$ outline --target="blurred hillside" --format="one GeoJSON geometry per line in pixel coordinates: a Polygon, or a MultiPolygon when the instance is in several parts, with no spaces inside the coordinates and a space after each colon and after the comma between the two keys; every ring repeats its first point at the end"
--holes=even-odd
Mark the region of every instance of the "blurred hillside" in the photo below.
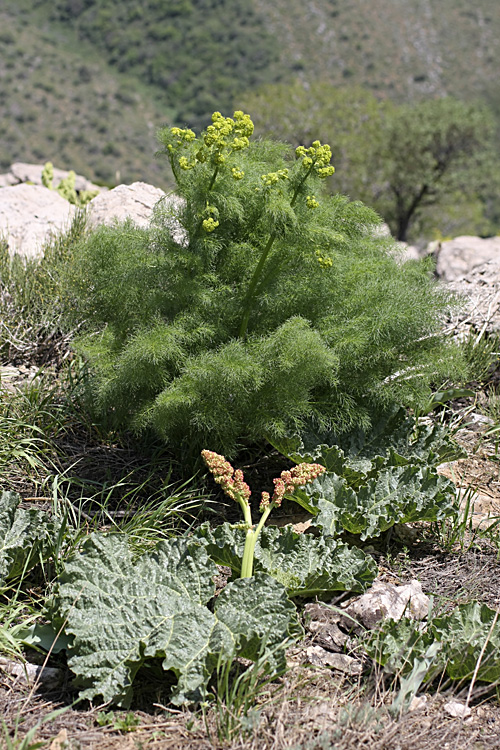
{"type": "Polygon", "coordinates": [[[464,0],[341,0],[166,0],[3,0],[0,16],[0,170],[15,161],[53,161],[56,166],[76,169],[93,179],[109,183],[142,179],[167,188],[170,182],[165,164],[154,159],[156,128],[173,123],[201,127],[215,108],[228,114],[239,97],[271,83],[301,81],[306,87],[319,79],[339,86],[363,86],[381,99],[412,101],[449,94],[468,101],[481,100],[489,105],[500,122],[500,83],[497,73],[500,56],[500,4],[495,0],[477,0],[473,7],[464,0]]]}

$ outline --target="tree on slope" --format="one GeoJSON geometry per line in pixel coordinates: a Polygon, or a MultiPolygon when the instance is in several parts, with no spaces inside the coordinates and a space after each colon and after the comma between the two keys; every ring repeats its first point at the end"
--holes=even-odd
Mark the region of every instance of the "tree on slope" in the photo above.
{"type": "Polygon", "coordinates": [[[335,176],[329,181],[332,192],[341,192],[374,208],[388,223],[397,239],[407,241],[409,231],[419,218],[424,221],[430,207],[444,207],[458,193],[464,203],[477,201],[477,193],[481,198],[498,190],[494,187],[494,164],[499,162],[492,150],[493,124],[491,114],[487,109],[447,98],[399,106],[387,101],[379,102],[372,94],[357,87],[341,89],[324,82],[316,82],[307,89],[300,83],[271,85],[245,98],[244,105],[253,110],[256,122],[266,135],[285,140],[293,144],[303,143],[308,144],[316,132],[331,144],[336,168],[335,176]]]}

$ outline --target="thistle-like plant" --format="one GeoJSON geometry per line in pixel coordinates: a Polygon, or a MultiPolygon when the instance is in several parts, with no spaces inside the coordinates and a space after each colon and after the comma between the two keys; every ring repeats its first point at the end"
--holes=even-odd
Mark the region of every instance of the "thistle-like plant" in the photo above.
{"type": "Polygon", "coordinates": [[[185,460],[193,461],[205,444],[233,459],[241,446],[281,438],[310,426],[342,432],[355,426],[368,426],[373,412],[396,403],[414,405],[429,398],[429,384],[457,372],[457,357],[440,332],[440,322],[451,297],[436,285],[426,263],[399,263],[394,242],[377,231],[380,219],[370,208],[324,191],[325,179],[333,174],[330,148],[318,141],[296,149],[271,141],[253,139],[253,122],[243,111],[226,118],[216,111],[211,124],[198,138],[193,130],[174,127],[160,130],[159,138],[172,169],[181,201],[159,203],[152,227],[142,230],[129,224],[99,228],[81,244],[67,269],[71,308],[88,329],[77,344],[89,359],[94,375],[92,404],[118,426],[155,430],[185,460]]]}
{"type": "Polygon", "coordinates": [[[281,506],[283,500],[286,496],[290,497],[298,487],[302,487],[326,471],[325,467],[314,463],[302,463],[295,466],[291,469],[282,471],[280,477],[273,479],[274,491],[272,496],[267,492],[262,492],[260,505],[261,517],[257,525],[253,525],[249,500],[251,494],[251,490],[244,480],[243,471],[235,469],[223,456],[211,451],[203,450],[202,455],[204,462],[226,495],[239,504],[243,512],[246,535],[240,578],[252,577],[255,547],[260,533],[269,515],[274,508],[281,506]]]}

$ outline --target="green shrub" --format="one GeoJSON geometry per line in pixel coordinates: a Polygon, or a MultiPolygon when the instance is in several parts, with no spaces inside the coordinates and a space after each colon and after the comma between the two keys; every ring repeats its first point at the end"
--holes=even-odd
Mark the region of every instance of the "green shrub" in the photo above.
{"type": "Polygon", "coordinates": [[[248,116],[236,111],[233,119],[214,113],[212,125],[198,139],[191,130],[165,129],[158,134],[176,179],[181,202],[159,204],[155,220],[147,230],[127,224],[100,228],[79,247],[66,278],[78,317],[86,320],[87,332],[77,343],[93,364],[95,409],[117,424],[156,430],[182,456],[208,446],[231,457],[244,445],[301,431],[306,423],[337,431],[370,424],[370,414],[395,402],[411,405],[429,397],[429,384],[461,369],[458,354],[439,332],[441,317],[451,299],[433,280],[426,262],[399,262],[393,240],[379,236],[379,217],[365,206],[340,195],[328,196],[323,189],[323,178],[332,173],[330,148],[317,142],[294,153],[289,146],[266,140],[249,141],[254,126],[248,116]]]}

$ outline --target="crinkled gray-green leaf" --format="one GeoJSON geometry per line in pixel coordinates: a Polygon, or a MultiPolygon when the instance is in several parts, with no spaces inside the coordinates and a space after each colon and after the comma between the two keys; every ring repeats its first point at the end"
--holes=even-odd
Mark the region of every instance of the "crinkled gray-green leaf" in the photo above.
{"type": "MultiPolygon", "coordinates": [[[[296,533],[291,526],[280,528],[269,526],[262,529],[256,544],[254,558],[254,570],[265,572],[285,586],[290,597],[321,597],[339,590],[362,592],[371,584],[376,576],[377,568],[371,557],[356,547],[352,548],[330,537],[317,537],[296,533]]],[[[211,531],[206,524],[197,533],[203,538],[208,553],[216,563],[229,566],[235,574],[239,574],[246,536],[245,530],[226,523],[211,531]]]]}
{"type": "Polygon", "coordinates": [[[34,508],[26,509],[18,507],[22,499],[18,494],[3,490],[0,495],[0,586],[9,578],[17,577],[32,567],[44,553],[47,543],[52,540],[57,531],[58,522],[50,520],[45,512],[34,508]]]}
{"type": "Polygon", "coordinates": [[[337,535],[344,530],[360,535],[362,540],[377,536],[395,524],[422,521],[433,522],[457,513],[456,492],[453,483],[438,474],[433,468],[410,465],[404,467],[387,467],[375,478],[371,479],[356,490],[352,489],[344,479],[335,475],[324,474],[300,491],[309,498],[310,505],[317,511],[312,524],[319,526],[325,535],[337,535]]]}
{"type": "Polygon", "coordinates": [[[433,619],[428,625],[405,618],[397,622],[391,620],[384,623],[379,631],[373,634],[365,645],[368,654],[379,663],[392,672],[404,675],[410,673],[416,662],[421,660],[431,644],[439,644],[439,650],[435,659],[427,674],[426,679],[432,679],[436,674],[445,672],[453,680],[464,680],[471,679],[479,662],[479,666],[476,679],[483,682],[496,683],[500,680],[500,623],[496,617],[496,612],[484,604],[476,602],[458,606],[450,613],[433,619]]]}
{"type": "Polygon", "coordinates": [[[234,525],[225,523],[211,530],[210,524],[207,522],[198,527],[194,533],[193,538],[205,545],[208,555],[216,564],[226,566],[230,568],[235,577],[239,577],[241,570],[242,560],[246,537],[246,530],[240,525],[234,525]]]}
{"type": "Polygon", "coordinates": [[[378,663],[385,667],[389,672],[403,676],[409,674],[412,670],[416,661],[422,658],[429,647],[434,641],[433,637],[421,623],[407,617],[403,617],[399,621],[389,620],[384,622],[380,629],[370,634],[364,645],[367,654],[378,663]]]}
{"type": "MultiPolygon", "coordinates": [[[[75,636],[68,652],[68,663],[82,688],[81,697],[91,699],[100,696],[104,702],[110,701],[123,706],[129,705],[133,694],[133,680],[138,670],[148,658],[161,658],[163,668],[174,673],[177,678],[177,685],[172,697],[173,702],[198,701],[204,697],[207,683],[221,654],[228,660],[238,653],[239,644],[247,631],[242,628],[232,633],[230,617],[220,618],[206,606],[215,591],[213,580],[218,571],[203,546],[190,540],[180,539],[161,541],[155,549],[136,560],[132,559],[126,537],[119,535],[95,535],[89,538],[81,552],[68,562],[60,579],[53,606],[55,626],[63,622],[66,634],[75,636]]],[[[250,592],[250,607],[255,608],[259,598],[265,601],[268,594],[260,589],[264,582],[256,584],[250,592]]],[[[275,639],[285,641],[292,629],[290,621],[285,631],[280,631],[279,621],[275,630],[275,639]]],[[[282,608],[285,591],[282,586],[275,603],[277,613],[282,608]]],[[[248,612],[248,637],[251,642],[256,627],[248,612]]],[[[232,602],[226,594],[228,608],[232,602]]]]}
{"type": "Polygon", "coordinates": [[[256,573],[254,577],[236,580],[228,584],[216,599],[215,606],[215,614],[218,620],[225,625],[236,640],[238,655],[255,661],[263,651],[267,650],[271,671],[281,671],[286,666],[284,649],[280,647],[285,637],[296,638],[302,634],[302,629],[298,621],[295,605],[288,599],[285,588],[273,578],[264,573],[256,573]]]}
{"type": "Polygon", "coordinates": [[[477,676],[478,680],[494,684],[500,680],[500,621],[495,619],[496,612],[486,605],[475,602],[459,606],[448,615],[434,619],[431,625],[431,630],[434,638],[443,642],[444,646],[442,652],[446,658],[446,672],[452,680],[470,679],[474,673],[481,652],[484,648],[477,676]]]}
{"type": "Polygon", "coordinates": [[[390,466],[405,466],[411,464],[436,466],[443,462],[463,457],[463,451],[452,439],[450,431],[445,425],[418,423],[413,417],[408,416],[404,409],[399,409],[393,413],[382,417],[367,431],[360,429],[345,434],[305,432],[299,437],[284,438],[278,448],[282,452],[297,463],[304,461],[320,463],[326,467],[327,471],[343,477],[350,486],[357,487],[378,474],[381,470],[390,466]]]}

